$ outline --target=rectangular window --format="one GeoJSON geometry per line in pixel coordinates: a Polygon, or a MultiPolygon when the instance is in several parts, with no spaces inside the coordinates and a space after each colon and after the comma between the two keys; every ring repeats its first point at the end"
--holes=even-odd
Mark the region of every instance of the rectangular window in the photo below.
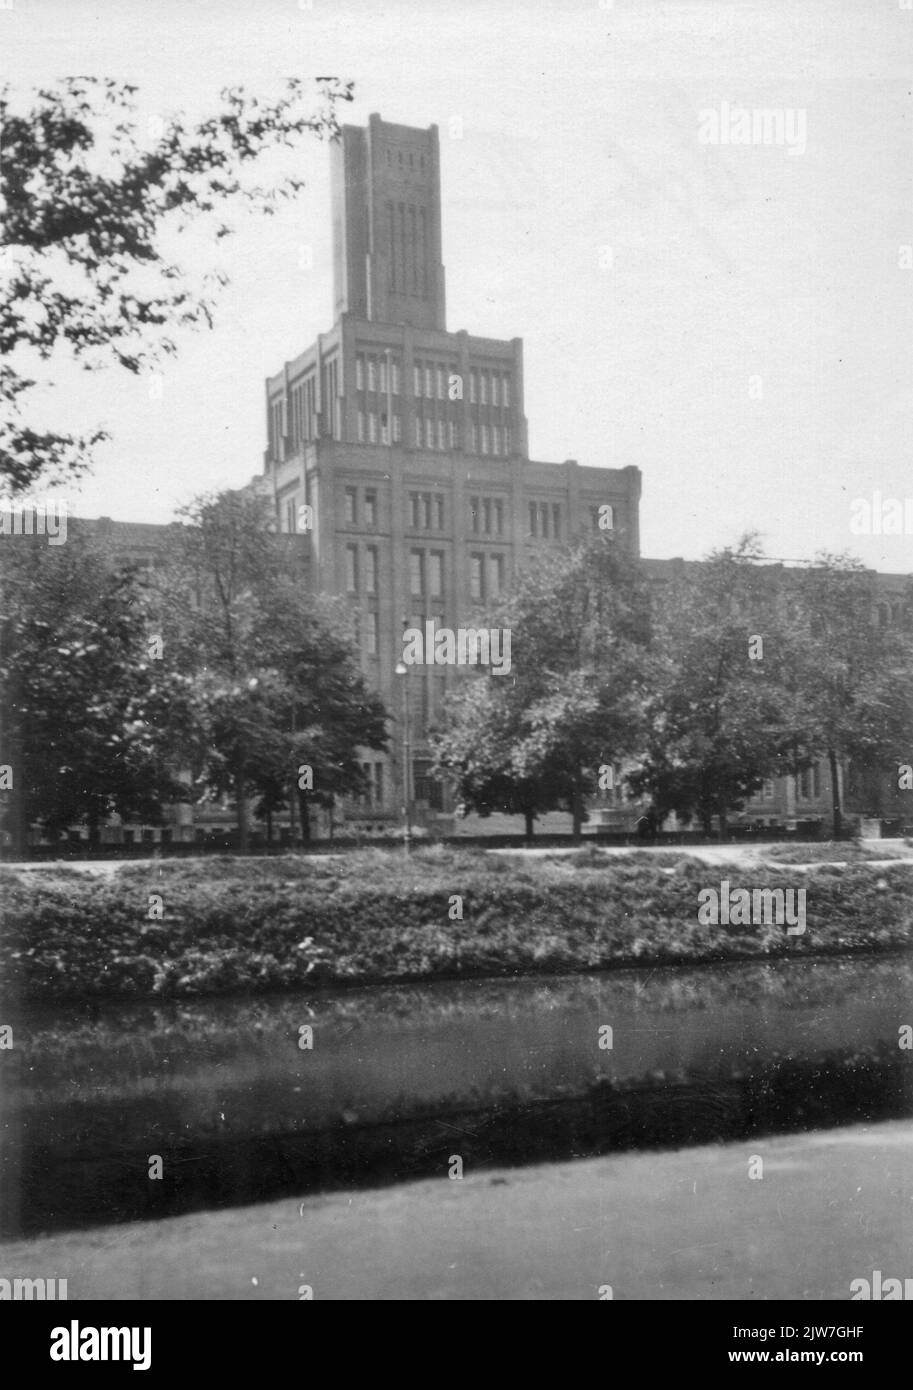
{"type": "Polygon", "coordinates": [[[474,419],[470,426],[471,452],[474,453],[478,453],[478,426],[474,419]]]}
{"type": "Polygon", "coordinates": [[[377,522],[377,494],[375,489],[367,489],[364,495],[364,522],[366,526],[375,526],[377,522]]]}
{"type": "Polygon", "coordinates": [[[499,554],[489,556],[489,592],[491,596],[498,596],[503,592],[504,582],[504,557],[499,554]]]}
{"type": "Polygon", "coordinates": [[[431,365],[425,365],[425,396],[430,399],[433,398],[433,374],[431,365]]]}
{"type": "Polygon", "coordinates": [[[474,553],[470,558],[470,587],[471,597],[474,601],[483,599],[483,576],[484,556],[474,553]]]}
{"type": "Polygon", "coordinates": [[[377,414],[372,410],[368,415],[368,426],[369,442],[373,443],[377,443],[377,414]]]}
{"type": "Polygon", "coordinates": [[[346,587],[349,593],[356,593],[358,588],[358,553],[356,545],[346,545],[346,587]]]}
{"type": "Polygon", "coordinates": [[[387,366],[385,357],[379,360],[379,391],[386,394],[387,388],[387,366]]]}
{"type": "Polygon", "coordinates": [[[484,405],[488,403],[488,373],[484,371],[480,373],[480,403],[484,405]]]}
{"type": "Polygon", "coordinates": [[[365,551],[365,591],[371,595],[377,592],[378,558],[378,550],[376,546],[368,546],[365,551]]]}
{"type": "Polygon", "coordinates": [[[387,412],[383,412],[380,417],[380,440],[383,445],[389,445],[390,439],[387,412]]]}
{"type": "Polygon", "coordinates": [[[393,359],[391,363],[391,391],[393,395],[400,395],[400,365],[398,359],[393,359]]]}
{"type": "Polygon", "coordinates": [[[561,533],[561,509],[559,504],[552,504],[552,533],[555,539],[560,539],[561,533]]]}
{"type": "Polygon", "coordinates": [[[394,414],[393,419],[393,440],[396,444],[401,441],[401,418],[398,414],[394,414]]]}
{"type": "Polygon", "coordinates": [[[481,451],[483,455],[488,455],[490,446],[489,435],[489,426],[483,423],[481,427],[481,451]]]}
{"type": "Polygon", "coordinates": [[[496,372],[491,375],[491,400],[493,406],[499,406],[499,376],[496,372]]]}
{"type": "Polygon", "coordinates": [[[416,415],[414,423],[414,428],[415,446],[421,448],[423,440],[422,427],[422,421],[420,417],[416,415]]]}
{"type": "Polygon", "coordinates": [[[495,533],[500,537],[503,533],[503,502],[501,498],[494,501],[494,525],[495,533]]]}
{"type": "Polygon", "coordinates": [[[416,398],[420,397],[422,393],[422,373],[420,363],[414,365],[413,393],[416,398]]]}
{"type": "Polygon", "coordinates": [[[422,597],[424,593],[424,552],[414,549],[410,554],[410,592],[412,597],[422,597]]]}
{"type": "Polygon", "coordinates": [[[444,498],[443,494],[435,494],[435,528],[440,531],[444,531],[444,498]]]}
{"type": "Polygon", "coordinates": [[[512,449],[511,436],[511,430],[509,426],[503,426],[503,446],[505,454],[510,454],[512,449]]]}
{"type": "Polygon", "coordinates": [[[544,503],[539,505],[539,512],[541,535],[546,539],[549,534],[549,515],[548,506],[544,503]]]}
{"type": "Polygon", "coordinates": [[[538,506],[534,503],[529,503],[529,534],[534,537],[538,535],[538,506]]]}
{"type": "Polygon", "coordinates": [[[437,442],[438,448],[443,450],[446,446],[445,441],[445,423],[443,419],[438,419],[437,424],[437,442]]]}
{"type": "Polygon", "coordinates": [[[485,498],[483,502],[483,530],[486,535],[491,534],[492,526],[492,504],[491,499],[485,498]]]}
{"type": "Polygon", "coordinates": [[[477,495],[470,498],[470,514],[471,528],[474,533],[478,533],[480,528],[480,499],[477,495]]]}
{"type": "Polygon", "coordinates": [[[368,374],[367,378],[368,382],[368,390],[373,392],[377,390],[376,369],[376,359],[372,356],[368,358],[368,374]]]}
{"type": "Polygon", "coordinates": [[[428,580],[429,584],[429,595],[434,598],[440,597],[443,593],[443,567],[444,559],[443,552],[432,551],[429,556],[428,580]]]}
{"type": "Polygon", "coordinates": [[[297,509],[295,500],[291,499],[286,502],[286,524],[285,528],[287,533],[295,533],[297,529],[297,509]]]}
{"type": "Polygon", "coordinates": [[[475,370],[470,371],[470,396],[469,394],[470,403],[476,403],[477,399],[477,374],[475,370]]]}
{"type": "Polygon", "coordinates": [[[456,424],[454,420],[450,420],[448,423],[448,429],[449,447],[454,450],[457,446],[457,439],[456,424]]]}
{"type": "Polygon", "coordinates": [[[421,493],[422,511],[422,525],[424,529],[430,530],[432,525],[432,501],[430,493],[421,493]]]}
{"type": "Polygon", "coordinates": [[[511,391],[510,376],[506,374],[502,378],[502,403],[505,408],[510,406],[511,391]]]}
{"type": "Polygon", "coordinates": [[[501,451],[501,434],[500,427],[496,425],[492,427],[492,451],[494,455],[499,455],[501,451]]]}
{"type": "Polygon", "coordinates": [[[365,438],[365,411],[359,410],[357,414],[357,437],[359,442],[364,442],[365,438]]]}
{"type": "Polygon", "coordinates": [[[437,396],[439,400],[445,399],[445,374],[443,366],[439,364],[436,369],[437,385],[437,396]]]}
{"type": "Polygon", "coordinates": [[[371,611],[363,614],[364,622],[365,650],[367,655],[376,656],[378,651],[378,612],[371,611]]]}
{"type": "Polygon", "coordinates": [[[356,524],[357,520],[357,490],[353,487],[346,487],[344,493],[344,514],[346,523],[351,524],[356,524]]]}
{"type": "Polygon", "coordinates": [[[412,529],[418,529],[420,525],[420,511],[419,494],[416,492],[410,492],[410,521],[412,529]]]}
{"type": "Polygon", "coordinates": [[[425,439],[426,447],[430,449],[434,448],[434,422],[431,418],[427,418],[425,425],[425,439]]]}
{"type": "Polygon", "coordinates": [[[364,357],[360,354],[356,356],[356,390],[364,390],[364,357]]]}

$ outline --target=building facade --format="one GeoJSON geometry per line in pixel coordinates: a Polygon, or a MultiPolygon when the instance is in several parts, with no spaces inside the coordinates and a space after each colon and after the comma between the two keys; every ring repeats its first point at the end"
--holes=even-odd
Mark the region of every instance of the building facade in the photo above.
{"type": "Polygon", "coordinates": [[[332,152],[334,300],[337,317],[332,329],[266,381],[267,445],[260,488],[270,498],[279,530],[309,533],[315,582],[321,590],[346,597],[356,611],[362,669],[393,715],[390,755],[364,754],[372,785],[367,804],[348,808],[349,819],[378,828],[401,815],[407,789],[413,816],[431,830],[453,828],[446,789],[429,781],[428,733],[439,722],[445,693],[460,672],[444,665],[410,666],[405,677],[394,674],[403,652],[402,630],[428,622],[455,630],[470,625],[474,611],[499,595],[536,553],[567,543],[601,515],[635,556],[639,555],[640,470],[581,467],[573,460],[547,464],[529,459],[521,339],[499,340],[446,328],[438,132],[386,123],[373,114],[366,128],[346,126],[332,152]],[[404,768],[407,725],[412,766],[404,768]]]}

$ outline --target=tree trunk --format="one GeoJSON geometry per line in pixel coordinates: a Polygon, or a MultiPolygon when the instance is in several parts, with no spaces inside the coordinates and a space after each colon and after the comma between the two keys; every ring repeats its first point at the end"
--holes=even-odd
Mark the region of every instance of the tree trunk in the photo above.
{"type": "Polygon", "coordinates": [[[311,833],[309,807],[306,793],[298,787],[297,794],[299,811],[300,815],[302,842],[306,844],[310,842],[311,838],[311,833]]]}
{"type": "Polygon", "coordinates": [[[235,790],[237,814],[238,844],[238,852],[244,856],[249,852],[249,834],[247,804],[245,793],[244,762],[243,753],[239,753],[236,759],[235,772],[235,790]]]}
{"type": "Polygon", "coordinates": [[[843,836],[843,819],[840,795],[840,787],[836,752],[832,749],[828,749],[828,758],[831,780],[833,819],[833,839],[838,842],[843,836]]]}
{"type": "Polygon", "coordinates": [[[580,787],[579,780],[575,778],[572,797],[572,811],[573,825],[572,832],[574,841],[579,842],[581,838],[583,813],[582,798],[580,787]]]}

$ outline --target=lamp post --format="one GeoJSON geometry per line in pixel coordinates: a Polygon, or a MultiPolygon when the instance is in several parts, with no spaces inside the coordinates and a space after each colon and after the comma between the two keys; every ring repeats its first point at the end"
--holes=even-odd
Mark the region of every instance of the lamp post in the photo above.
{"type": "Polygon", "coordinates": [[[395,665],[395,676],[402,678],[403,701],[402,705],[403,735],[403,808],[404,825],[403,838],[405,852],[409,853],[411,849],[411,832],[410,815],[411,801],[410,774],[411,754],[407,674],[408,668],[402,660],[395,665]]]}

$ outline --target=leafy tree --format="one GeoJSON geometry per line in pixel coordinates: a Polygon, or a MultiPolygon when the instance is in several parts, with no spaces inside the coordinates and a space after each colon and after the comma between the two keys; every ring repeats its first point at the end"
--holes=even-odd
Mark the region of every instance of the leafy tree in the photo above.
{"type": "Polygon", "coordinates": [[[100,823],[114,812],[126,818],[160,824],[163,804],[183,793],[166,768],[168,755],[184,717],[188,686],[150,658],[147,615],[135,567],[113,564],[94,546],[77,544],[51,548],[32,538],[7,539],[0,547],[0,706],[3,710],[2,761],[12,767],[13,787],[4,793],[7,829],[16,854],[26,850],[28,826],[37,822],[54,839],[66,827],[87,819],[92,841],[97,840],[100,823]]]}
{"type": "Polygon", "coordinates": [[[627,778],[636,794],[649,794],[660,818],[674,810],[686,822],[696,815],[708,834],[715,815],[725,836],[730,812],[741,809],[766,778],[781,770],[784,756],[798,757],[791,722],[794,711],[782,678],[792,652],[778,596],[778,572],[759,563],[763,555],[756,536],[746,534],[736,547],[719,550],[655,593],[656,682],[647,706],[647,734],[642,765],[627,778]]]}
{"type": "Polygon", "coordinates": [[[233,231],[223,219],[228,208],[241,203],[268,213],[303,186],[294,175],[260,185],[246,177],[278,146],[294,146],[305,136],[336,137],[338,102],[352,100],[351,84],[321,78],[316,108],[308,102],[302,82],[289,79],[277,100],[263,101],[236,87],[222,92],[220,109],[200,122],[175,114],[145,138],[139,128],[134,86],[108,79],[79,77],[33,93],[30,104],[18,107],[8,86],[0,89],[2,152],[0,163],[0,270],[4,282],[0,302],[0,400],[5,405],[0,422],[0,472],[13,493],[85,471],[102,431],[85,439],[33,427],[24,410],[34,380],[30,364],[65,348],[88,369],[112,362],[135,374],[177,350],[173,334],[178,328],[211,325],[216,295],[226,276],[211,272],[200,287],[163,251],[163,234],[208,217],[216,240],[233,231]]]}
{"type": "Polygon", "coordinates": [[[495,809],[525,815],[529,836],[535,816],[548,809],[563,808],[572,812],[575,836],[579,836],[584,813],[584,796],[597,789],[599,771],[638,747],[642,711],[651,678],[648,595],[638,567],[609,533],[601,533],[528,569],[512,595],[485,615],[484,623],[511,633],[511,674],[478,678],[449,702],[449,724],[435,742],[435,769],[452,774],[461,799],[484,815],[495,809]]]}
{"type": "Polygon", "coordinates": [[[194,770],[197,787],[206,795],[233,794],[238,814],[239,846],[243,853],[248,843],[247,801],[256,795],[270,816],[295,795],[304,837],[309,838],[309,805],[364,790],[365,780],[357,755],[358,746],[382,748],[387,744],[386,714],[380,699],[366,688],[351,641],[347,616],[339,604],[319,598],[309,590],[306,537],[276,535],[269,524],[262,500],[253,494],[228,492],[198,499],[182,512],[184,523],[173,528],[166,559],[158,578],[161,621],[170,662],[190,679],[197,733],[194,770]]]}
{"type": "Polygon", "coordinates": [[[791,725],[805,765],[826,757],[830,771],[834,839],[843,835],[843,810],[838,769],[853,761],[894,774],[897,764],[908,762],[913,732],[913,645],[909,629],[880,625],[876,576],[851,555],[820,553],[810,568],[789,573],[790,656],[783,675],[793,698],[791,725]]]}

